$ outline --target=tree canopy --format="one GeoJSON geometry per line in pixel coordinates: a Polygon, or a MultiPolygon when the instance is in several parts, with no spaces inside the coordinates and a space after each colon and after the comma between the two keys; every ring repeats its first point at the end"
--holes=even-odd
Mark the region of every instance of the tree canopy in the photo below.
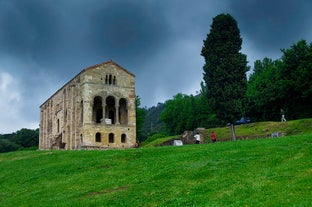
{"type": "Polygon", "coordinates": [[[136,106],[136,131],[137,141],[141,142],[142,140],[143,135],[142,134],[142,128],[143,126],[146,113],[146,111],[145,109],[140,107],[141,103],[141,100],[139,96],[136,96],[135,102],[136,106]]]}
{"type": "Polygon", "coordinates": [[[244,102],[245,104],[245,97],[247,86],[247,81],[246,72],[248,71],[246,55],[240,53],[242,43],[242,39],[240,36],[240,31],[234,18],[229,14],[220,14],[214,18],[211,26],[210,33],[208,34],[203,47],[201,53],[205,60],[205,64],[203,68],[204,72],[204,85],[209,104],[216,116],[218,124],[222,124],[233,121],[245,113],[244,102]]]}
{"type": "Polygon", "coordinates": [[[264,58],[262,61],[258,60],[254,62],[254,73],[249,77],[247,94],[250,110],[250,114],[259,120],[278,120],[280,108],[286,111],[287,117],[292,119],[312,117],[312,87],[310,83],[312,79],[312,44],[309,45],[305,40],[300,40],[288,49],[282,49],[283,55],[280,59],[274,61],[268,58],[264,58]]]}
{"type": "Polygon", "coordinates": [[[23,149],[34,148],[38,148],[39,136],[39,129],[34,130],[30,129],[26,129],[24,128],[22,129],[15,132],[16,133],[0,135],[0,152],[8,152],[23,149]]]}
{"type": "Polygon", "coordinates": [[[207,105],[207,101],[206,97],[201,95],[195,96],[178,93],[178,94],[173,97],[173,99],[166,101],[164,109],[161,114],[161,120],[165,123],[166,129],[166,133],[174,135],[182,133],[186,130],[193,130],[199,127],[207,127],[211,126],[212,122],[214,122],[212,114],[209,107],[207,105]]]}

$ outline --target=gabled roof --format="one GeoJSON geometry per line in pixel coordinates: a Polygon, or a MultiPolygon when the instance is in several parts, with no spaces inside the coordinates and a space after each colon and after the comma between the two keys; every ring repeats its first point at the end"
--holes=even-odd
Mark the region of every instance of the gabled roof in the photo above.
{"type": "Polygon", "coordinates": [[[135,75],[124,68],[113,61],[111,60],[105,62],[92,66],[91,66],[82,70],[79,74],[85,71],[91,70],[98,67],[103,65],[107,65],[109,64],[114,65],[120,69],[124,71],[130,75],[134,77],[135,77],[135,75]]]}
{"type": "Polygon", "coordinates": [[[84,69],[80,72],[77,75],[67,82],[59,89],[52,95],[42,104],[41,103],[40,107],[42,106],[56,94],[60,91],[73,80],[80,75],[86,71],[91,70],[104,65],[113,65],[127,73],[132,76],[135,77],[135,75],[122,67],[123,66],[118,65],[118,64],[111,60],[108,61],[94,65],[84,69]]]}

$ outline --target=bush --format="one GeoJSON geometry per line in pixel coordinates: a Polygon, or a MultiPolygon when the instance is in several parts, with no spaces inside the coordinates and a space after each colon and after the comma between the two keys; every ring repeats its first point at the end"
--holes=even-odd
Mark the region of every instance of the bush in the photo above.
{"type": "Polygon", "coordinates": [[[13,142],[7,139],[0,139],[0,153],[7,152],[15,151],[19,149],[20,147],[20,146],[13,142]]]}

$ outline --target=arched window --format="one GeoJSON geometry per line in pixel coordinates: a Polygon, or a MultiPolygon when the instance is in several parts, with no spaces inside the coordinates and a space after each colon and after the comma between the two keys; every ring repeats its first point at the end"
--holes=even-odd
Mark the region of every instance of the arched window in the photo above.
{"type": "Polygon", "coordinates": [[[95,123],[101,123],[101,121],[103,118],[103,113],[102,102],[102,98],[98,96],[97,95],[94,99],[93,110],[93,119],[95,123]]]}
{"type": "Polygon", "coordinates": [[[125,98],[121,98],[119,101],[119,118],[120,124],[124,125],[128,124],[128,116],[127,101],[125,98]]]}
{"type": "Polygon", "coordinates": [[[108,96],[106,99],[106,108],[105,110],[106,118],[111,119],[111,123],[114,124],[115,124],[116,116],[115,99],[113,96],[108,96]]]}
{"type": "Polygon", "coordinates": [[[113,79],[113,85],[116,85],[116,76],[114,76],[113,79]]]}
{"type": "Polygon", "coordinates": [[[83,100],[81,100],[81,105],[80,103],[81,111],[81,115],[80,120],[81,118],[80,123],[83,124],[83,114],[84,116],[83,112],[84,114],[84,109],[83,100]]]}
{"type": "Polygon", "coordinates": [[[121,137],[121,143],[126,143],[126,134],[122,134],[121,137]]]}
{"type": "Polygon", "coordinates": [[[115,134],[111,133],[109,135],[109,143],[114,143],[114,135],[115,134]]]}
{"type": "Polygon", "coordinates": [[[101,142],[101,133],[97,132],[95,136],[95,141],[97,142],[101,142]]]}
{"type": "Polygon", "coordinates": [[[113,84],[112,83],[112,75],[109,75],[109,85],[113,84]]]}
{"type": "Polygon", "coordinates": [[[57,120],[57,133],[59,133],[60,129],[60,122],[58,118],[57,120]]]}

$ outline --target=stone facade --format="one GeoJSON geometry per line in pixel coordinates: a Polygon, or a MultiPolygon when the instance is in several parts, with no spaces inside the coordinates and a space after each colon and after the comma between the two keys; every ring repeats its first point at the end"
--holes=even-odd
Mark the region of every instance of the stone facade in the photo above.
{"type": "Polygon", "coordinates": [[[136,142],[136,125],[135,102],[135,76],[111,60],[85,69],[83,70],[54,94],[40,106],[40,126],[39,149],[43,150],[48,149],[64,149],[68,150],[79,149],[95,149],[126,148],[133,147],[136,142]]]}

